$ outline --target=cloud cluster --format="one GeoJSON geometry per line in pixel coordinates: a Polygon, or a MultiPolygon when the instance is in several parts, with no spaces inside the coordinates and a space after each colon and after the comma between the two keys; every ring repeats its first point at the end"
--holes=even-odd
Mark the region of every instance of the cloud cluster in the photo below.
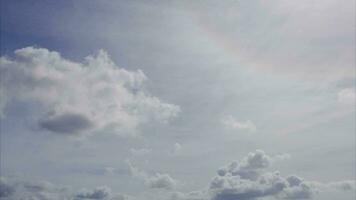
{"type": "Polygon", "coordinates": [[[38,181],[28,181],[9,179],[5,179],[4,177],[0,177],[0,199],[13,200],[23,199],[24,200],[66,200],[71,198],[68,191],[65,187],[56,186],[48,182],[38,181]]]}
{"type": "Polygon", "coordinates": [[[2,117],[6,117],[5,108],[12,102],[32,103],[40,108],[35,113],[31,113],[37,120],[38,125],[43,129],[56,133],[74,134],[83,133],[92,133],[102,130],[119,134],[125,134],[134,132],[140,124],[151,122],[167,122],[181,112],[178,106],[162,102],[159,98],[151,95],[145,90],[144,84],[147,78],[142,71],[129,71],[115,65],[106,52],[101,49],[96,55],[86,57],[83,63],[74,62],[62,58],[59,53],[42,48],[27,47],[15,51],[15,57],[11,59],[5,56],[0,58],[0,71],[2,76],[0,84],[0,92],[2,97],[0,103],[0,109],[2,117]]]}
{"type": "MultiPolygon", "coordinates": [[[[282,159],[278,156],[269,156],[264,151],[256,150],[237,162],[233,162],[217,170],[217,174],[208,184],[207,188],[187,193],[183,193],[176,190],[177,181],[172,178],[167,174],[156,173],[155,175],[149,175],[145,172],[138,169],[128,162],[129,167],[133,176],[143,180],[148,187],[154,189],[160,189],[157,195],[164,194],[163,198],[145,197],[143,199],[200,200],[239,200],[274,199],[287,200],[312,199],[319,193],[329,191],[355,192],[355,180],[348,180],[325,183],[316,181],[309,181],[295,175],[282,176],[278,171],[267,171],[273,161],[282,159]]],[[[83,189],[77,192],[72,192],[69,188],[57,186],[47,182],[23,181],[0,178],[0,199],[13,200],[23,199],[26,200],[32,199],[39,200],[87,200],[91,199],[102,200],[126,200],[141,199],[141,197],[135,197],[114,193],[108,186],[101,186],[91,190],[83,189]]]]}
{"type": "Polygon", "coordinates": [[[132,176],[144,181],[145,185],[146,185],[150,188],[155,189],[174,190],[176,188],[177,182],[176,180],[172,178],[169,174],[163,173],[164,174],[159,173],[153,174],[155,175],[150,175],[145,172],[140,170],[134,166],[128,161],[127,163],[131,172],[132,176]]]}
{"type": "Polygon", "coordinates": [[[106,186],[100,186],[91,190],[83,189],[77,192],[72,192],[69,188],[56,185],[48,182],[40,181],[29,181],[18,179],[0,177],[0,199],[3,200],[42,200],[128,200],[133,199],[126,195],[112,193],[110,188],[106,186]]]}
{"type": "Polygon", "coordinates": [[[319,192],[325,190],[334,190],[349,191],[355,189],[355,181],[351,180],[337,182],[325,183],[314,181],[307,181],[295,175],[290,175],[284,178],[278,171],[272,172],[268,172],[267,170],[275,159],[276,160],[284,159],[290,157],[283,154],[283,156],[269,156],[264,151],[258,150],[252,152],[238,162],[233,162],[217,170],[217,176],[212,179],[207,189],[186,194],[182,193],[174,193],[171,198],[173,200],[243,200],[268,199],[285,199],[289,200],[298,199],[311,199],[319,192]]]}

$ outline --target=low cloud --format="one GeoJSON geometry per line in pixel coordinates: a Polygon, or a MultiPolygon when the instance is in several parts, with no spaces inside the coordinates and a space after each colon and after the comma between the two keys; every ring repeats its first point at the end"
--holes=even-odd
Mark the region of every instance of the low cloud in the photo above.
{"type": "Polygon", "coordinates": [[[112,193],[110,188],[106,186],[100,186],[95,188],[91,190],[83,189],[77,192],[73,192],[70,188],[56,185],[45,181],[30,181],[14,178],[8,178],[0,177],[0,199],[13,200],[52,200],[116,200],[129,200],[134,199],[129,196],[121,194],[112,193]]]}
{"type": "Polygon", "coordinates": [[[105,186],[100,186],[102,187],[98,187],[93,190],[90,190],[84,189],[76,194],[75,197],[76,198],[79,200],[80,199],[94,199],[98,200],[105,199],[109,198],[111,195],[111,190],[109,187],[105,186]]]}
{"type": "Polygon", "coordinates": [[[225,127],[229,129],[236,130],[243,130],[247,131],[252,132],[256,131],[257,129],[255,125],[252,121],[248,120],[244,121],[240,121],[236,119],[233,116],[229,115],[231,116],[227,116],[223,118],[222,118],[221,122],[224,126],[225,127]]]}
{"type": "Polygon", "coordinates": [[[0,199],[13,200],[25,199],[52,200],[70,200],[71,196],[68,191],[65,187],[56,186],[48,182],[42,181],[28,181],[13,179],[7,179],[1,176],[0,181],[0,199]]]}
{"type": "Polygon", "coordinates": [[[95,55],[86,57],[84,62],[80,63],[64,59],[59,53],[42,48],[26,47],[15,51],[15,57],[11,58],[4,56],[0,58],[0,70],[2,77],[0,84],[0,92],[2,97],[0,103],[1,116],[6,117],[5,109],[11,102],[32,103],[40,106],[31,115],[38,120],[38,124],[42,129],[61,134],[94,133],[104,130],[108,132],[119,134],[130,134],[135,133],[140,125],[153,122],[166,123],[179,114],[180,110],[179,106],[166,103],[149,93],[145,88],[145,82],[147,78],[141,70],[135,71],[129,71],[119,67],[113,62],[105,51],[101,50],[95,55]]]}
{"type": "Polygon", "coordinates": [[[268,199],[283,199],[287,200],[302,199],[311,199],[320,192],[327,190],[351,191],[355,191],[355,180],[350,180],[326,183],[314,181],[308,181],[296,175],[291,175],[284,177],[278,171],[270,172],[268,169],[274,161],[289,158],[288,154],[281,154],[284,156],[273,156],[267,155],[263,150],[258,150],[250,153],[245,157],[239,161],[235,161],[221,168],[217,172],[217,176],[213,178],[206,189],[185,194],[183,193],[174,193],[171,198],[173,200],[245,200],[268,199]]]}

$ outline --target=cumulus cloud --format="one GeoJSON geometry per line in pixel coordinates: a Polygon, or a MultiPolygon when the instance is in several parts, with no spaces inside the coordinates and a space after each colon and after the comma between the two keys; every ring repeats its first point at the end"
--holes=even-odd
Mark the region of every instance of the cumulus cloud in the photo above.
{"type": "Polygon", "coordinates": [[[256,131],[256,129],[257,129],[255,125],[252,121],[248,120],[244,121],[239,121],[232,116],[230,115],[225,117],[221,119],[221,121],[223,125],[227,128],[235,130],[244,130],[252,132],[256,131]]]}
{"type": "Polygon", "coordinates": [[[271,172],[267,170],[275,160],[281,160],[281,157],[285,158],[289,158],[288,154],[281,154],[284,156],[273,156],[267,155],[263,150],[258,150],[250,153],[239,161],[235,161],[221,168],[217,172],[217,176],[213,178],[208,187],[208,188],[188,194],[178,193],[172,195],[172,199],[177,200],[244,200],[267,199],[284,199],[288,200],[297,199],[312,199],[318,192],[322,192],[324,190],[330,190],[351,191],[355,189],[355,181],[351,180],[327,183],[325,183],[314,181],[307,181],[302,178],[295,175],[291,175],[284,177],[277,171],[271,172]]]}
{"type": "Polygon", "coordinates": [[[133,177],[135,177],[144,181],[147,186],[154,189],[154,188],[159,189],[172,190],[176,188],[177,182],[176,180],[172,178],[169,174],[163,173],[157,173],[153,175],[150,175],[145,172],[140,170],[134,166],[128,161],[127,163],[129,167],[131,173],[133,177]]]}
{"type": "Polygon", "coordinates": [[[14,101],[18,102],[33,103],[39,106],[39,110],[31,114],[37,119],[40,127],[52,132],[69,134],[86,132],[90,133],[102,130],[119,134],[135,132],[139,125],[153,121],[166,123],[177,115],[181,111],[178,106],[162,102],[159,98],[153,96],[146,91],[144,85],[147,78],[141,70],[135,71],[129,71],[115,65],[106,52],[101,50],[95,55],[86,57],[84,62],[80,63],[64,59],[59,53],[42,48],[26,47],[15,51],[15,55],[13,59],[4,56],[0,58],[0,71],[2,75],[0,90],[2,96],[0,106],[2,117],[6,117],[4,110],[8,104],[14,101]]]}

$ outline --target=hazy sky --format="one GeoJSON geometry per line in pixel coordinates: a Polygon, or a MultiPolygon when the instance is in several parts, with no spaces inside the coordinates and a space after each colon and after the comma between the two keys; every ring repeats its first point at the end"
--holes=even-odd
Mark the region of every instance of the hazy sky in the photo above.
{"type": "Polygon", "coordinates": [[[355,197],[355,1],[351,0],[249,0],[204,1],[200,0],[159,1],[71,0],[61,1],[39,0],[1,0],[1,79],[0,83],[1,159],[0,200],[11,200],[77,200],[92,199],[115,200],[265,200],[284,199],[351,200],[355,197]]]}

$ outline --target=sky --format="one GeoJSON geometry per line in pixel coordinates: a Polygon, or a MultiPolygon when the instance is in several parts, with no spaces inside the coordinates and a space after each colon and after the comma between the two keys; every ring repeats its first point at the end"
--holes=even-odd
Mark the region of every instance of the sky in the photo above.
{"type": "Polygon", "coordinates": [[[275,0],[231,0],[221,1],[205,0],[147,1],[101,0],[68,0],[62,1],[36,0],[1,0],[0,115],[0,200],[7,200],[277,200],[281,199],[348,200],[355,199],[355,170],[356,166],[355,133],[355,0],[301,0],[297,1],[275,0]]]}

